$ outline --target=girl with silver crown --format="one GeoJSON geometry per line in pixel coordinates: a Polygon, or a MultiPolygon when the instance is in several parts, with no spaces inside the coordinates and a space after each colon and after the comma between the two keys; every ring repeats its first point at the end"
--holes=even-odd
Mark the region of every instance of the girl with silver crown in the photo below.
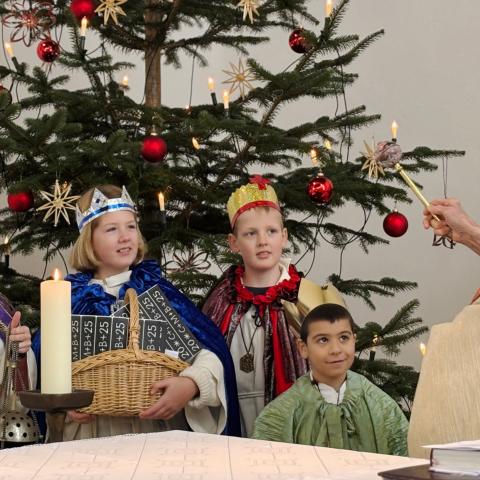
{"type": "Polygon", "coordinates": [[[77,222],[80,232],[70,257],[71,265],[80,272],[66,277],[72,284],[72,313],[84,315],[109,315],[123,298],[127,289],[133,288],[139,295],[156,284],[160,287],[172,306],[203,347],[191,366],[182,371],[179,376],[157,381],[151,386],[152,394],[163,389],[163,394],[157,402],[136,417],[117,417],[97,416],[74,411],[69,411],[64,431],[64,440],[98,437],[129,433],[141,433],[177,429],[189,429],[200,432],[239,435],[238,405],[233,365],[228,349],[221,334],[212,322],[197,309],[194,304],[162,276],[160,267],[155,260],[143,260],[146,250],[146,246],[138,226],[137,210],[126,189],[110,185],[100,185],[85,192],[77,202],[77,222]]]}

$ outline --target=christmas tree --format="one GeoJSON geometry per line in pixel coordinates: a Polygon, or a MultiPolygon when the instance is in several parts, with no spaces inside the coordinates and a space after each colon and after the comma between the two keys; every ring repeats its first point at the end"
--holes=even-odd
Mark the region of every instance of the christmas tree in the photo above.
{"type": "MultiPolygon", "coordinates": [[[[342,250],[356,242],[367,255],[374,245],[389,242],[377,232],[367,231],[370,215],[387,215],[394,202],[410,202],[410,193],[395,171],[378,172],[378,165],[372,162],[375,147],[365,146],[365,156],[352,159],[352,132],[375,123],[381,115],[368,113],[365,106],[347,107],[346,94],[357,78],[349,66],[384,34],[380,30],[364,38],[340,32],[349,1],[326,2],[325,15],[317,18],[307,0],[111,0],[33,1],[0,1],[4,34],[11,42],[5,46],[7,66],[0,66],[3,85],[0,95],[0,187],[10,206],[0,211],[0,231],[4,237],[4,259],[10,251],[27,255],[38,249],[47,259],[71,247],[77,236],[72,206],[76,195],[98,183],[124,184],[139,207],[142,233],[147,238],[150,255],[160,261],[171,280],[186,293],[200,301],[228,264],[238,261],[227,249],[226,236],[230,228],[224,207],[229,194],[256,172],[272,181],[282,204],[290,240],[290,253],[296,261],[327,242],[342,250]],[[194,83],[199,81],[192,67],[206,65],[209,48],[230,48],[235,60],[225,67],[225,90],[217,102],[215,82],[210,79],[211,103],[174,106],[161,97],[162,68],[173,66],[184,70],[194,83]],[[278,72],[258,62],[248,53],[258,45],[269,46],[269,30],[281,28],[297,58],[278,72]],[[299,124],[295,116],[287,126],[275,120],[282,108],[306,100],[319,105],[332,98],[338,105],[333,115],[321,114],[299,124]],[[144,98],[138,103],[129,96],[128,79],[119,80],[131,64],[114,60],[119,51],[144,58],[144,98]],[[363,211],[365,223],[358,231],[342,225],[335,213],[347,204],[363,211]],[[44,68],[30,66],[14,55],[15,40],[36,47],[44,68]],[[85,78],[81,89],[72,87],[71,78],[85,78]]],[[[390,318],[368,323],[358,331],[358,356],[355,368],[371,378],[400,402],[412,400],[417,375],[414,370],[371,355],[378,346],[389,356],[427,329],[414,314],[418,302],[412,299],[390,318]]],[[[389,278],[366,280],[332,274],[329,278],[343,294],[359,297],[374,309],[374,295],[389,296],[414,289],[416,283],[389,278]]],[[[23,309],[33,326],[38,314],[38,278],[18,273],[3,262],[0,290],[23,309]]],[[[421,147],[403,153],[402,166],[411,174],[436,169],[435,160],[463,153],[421,147]]],[[[401,234],[401,218],[392,220],[393,234],[401,234]]],[[[279,45],[271,45],[272,55],[278,54],[279,45]]]]}

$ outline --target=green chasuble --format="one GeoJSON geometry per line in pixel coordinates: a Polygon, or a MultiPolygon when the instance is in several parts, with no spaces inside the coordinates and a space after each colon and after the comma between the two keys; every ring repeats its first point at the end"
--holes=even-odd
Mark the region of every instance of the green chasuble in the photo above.
{"type": "Polygon", "coordinates": [[[315,384],[312,385],[308,374],[299,378],[292,387],[267,405],[255,422],[255,429],[252,438],[289,443],[312,445],[359,451],[406,456],[408,423],[402,411],[393,399],[361,375],[348,370],[346,390],[343,401],[338,405],[330,404],[326,402],[315,384]]]}

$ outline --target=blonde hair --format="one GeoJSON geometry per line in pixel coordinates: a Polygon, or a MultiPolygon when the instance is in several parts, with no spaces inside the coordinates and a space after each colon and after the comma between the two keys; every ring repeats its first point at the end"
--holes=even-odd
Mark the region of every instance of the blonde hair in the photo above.
{"type": "MultiPolygon", "coordinates": [[[[95,254],[92,243],[92,236],[95,229],[99,224],[99,217],[85,225],[73,247],[69,260],[72,267],[79,271],[95,271],[101,262],[95,254]]],[[[77,202],[77,205],[81,212],[85,212],[90,206],[95,188],[99,190],[108,198],[120,198],[122,194],[122,189],[114,185],[107,184],[94,187],[84,192],[77,202]]],[[[138,235],[138,249],[134,264],[136,264],[142,261],[147,250],[146,244],[138,226],[138,222],[136,222],[138,235]]]]}

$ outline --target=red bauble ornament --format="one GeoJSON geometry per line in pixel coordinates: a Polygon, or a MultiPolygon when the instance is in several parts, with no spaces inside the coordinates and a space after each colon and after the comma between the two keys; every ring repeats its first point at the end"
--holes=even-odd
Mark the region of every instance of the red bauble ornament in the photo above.
{"type": "Polygon", "coordinates": [[[18,213],[21,212],[25,212],[29,210],[33,206],[34,200],[33,195],[31,191],[27,190],[28,191],[22,191],[14,193],[9,193],[7,196],[7,200],[9,208],[13,211],[18,213]]]}
{"type": "Polygon", "coordinates": [[[383,227],[386,234],[392,237],[399,237],[403,235],[407,231],[408,227],[408,221],[406,217],[402,214],[395,210],[386,216],[383,223],[383,227]]]}
{"type": "Polygon", "coordinates": [[[160,162],[164,159],[168,152],[167,145],[164,139],[156,135],[150,135],[143,140],[142,148],[140,153],[145,160],[151,163],[156,163],[160,162]]]}
{"type": "Polygon", "coordinates": [[[318,204],[324,204],[328,203],[331,199],[333,192],[334,187],[332,181],[328,178],[323,175],[319,175],[310,180],[307,186],[307,193],[310,199],[314,202],[318,204]]]}
{"type": "Polygon", "coordinates": [[[304,54],[309,50],[310,46],[308,41],[305,36],[303,28],[297,28],[290,34],[289,39],[289,45],[292,50],[297,53],[304,54]]]}
{"type": "Polygon", "coordinates": [[[73,14],[79,22],[84,17],[91,19],[95,12],[96,6],[94,0],[72,0],[70,5],[70,9],[73,14]]]}
{"type": "Polygon", "coordinates": [[[47,39],[43,40],[38,44],[37,49],[37,55],[42,61],[51,63],[57,58],[60,53],[60,48],[58,43],[48,37],[47,39]]]}

